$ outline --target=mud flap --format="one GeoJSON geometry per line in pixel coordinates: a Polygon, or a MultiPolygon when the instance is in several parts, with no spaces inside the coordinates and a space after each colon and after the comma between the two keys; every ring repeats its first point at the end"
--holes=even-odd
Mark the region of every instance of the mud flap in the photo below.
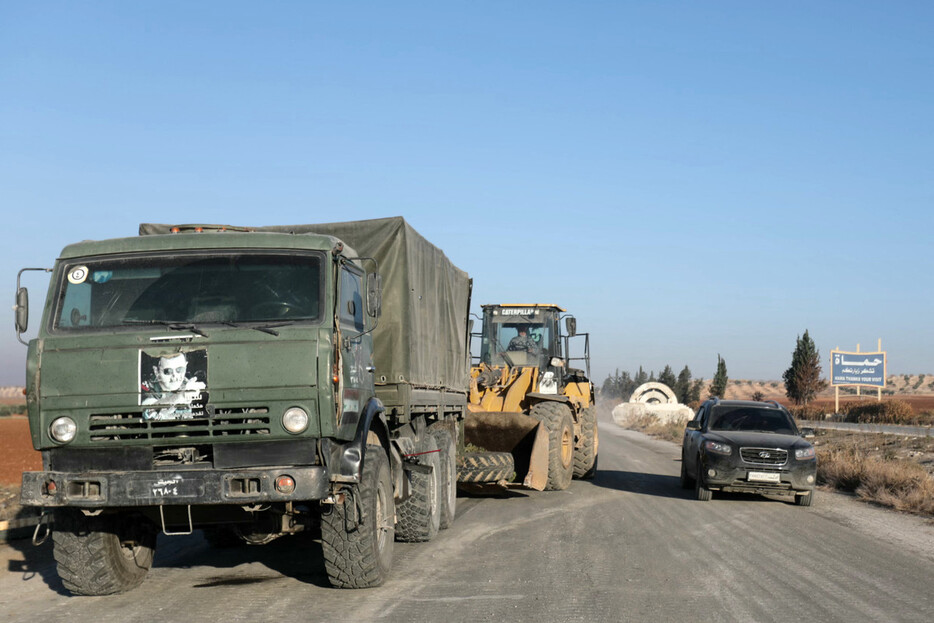
{"type": "Polygon", "coordinates": [[[514,458],[516,473],[515,482],[532,489],[543,490],[547,482],[548,470],[548,433],[538,420],[521,413],[491,412],[469,412],[465,421],[465,442],[491,452],[509,452],[514,458]]]}

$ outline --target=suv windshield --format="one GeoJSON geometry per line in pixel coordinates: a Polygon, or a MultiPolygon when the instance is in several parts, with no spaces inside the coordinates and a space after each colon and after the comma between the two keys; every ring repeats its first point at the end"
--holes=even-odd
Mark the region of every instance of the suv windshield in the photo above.
{"type": "Polygon", "coordinates": [[[709,430],[720,431],[732,431],[767,432],[783,434],[797,434],[797,429],[787,414],[783,410],[765,408],[738,406],[720,406],[713,409],[709,430]]]}
{"type": "Polygon", "coordinates": [[[320,316],[322,260],[319,254],[294,254],[239,253],[127,256],[112,258],[89,258],[70,262],[65,268],[60,287],[54,325],[56,330],[72,330],[170,323],[222,324],[252,322],[317,320],[320,316]]]}

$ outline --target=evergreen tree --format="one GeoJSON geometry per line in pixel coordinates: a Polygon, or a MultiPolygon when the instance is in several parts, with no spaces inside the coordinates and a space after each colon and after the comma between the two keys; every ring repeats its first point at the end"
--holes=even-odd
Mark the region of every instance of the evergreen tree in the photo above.
{"type": "Polygon", "coordinates": [[[634,387],[633,389],[637,388],[648,381],[648,375],[640,364],[639,370],[634,379],[634,387]]]}
{"type": "Polygon", "coordinates": [[[703,376],[695,381],[691,387],[689,397],[689,403],[696,403],[700,402],[701,398],[701,394],[704,386],[704,381],[703,376]]]}
{"type": "Polygon", "coordinates": [[[680,403],[687,404],[691,401],[691,383],[692,375],[689,367],[686,365],[679,374],[673,388],[677,396],[680,403]]]}
{"type": "Polygon", "coordinates": [[[803,336],[797,337],[795,349],[793,353],[791,365],[783,374],[786,390],[786,395],[798,405],[806,405],[816,394],[827,386],[827,381],[820,378],[822,370],[818,350],[806,329],[803,336]]]}
{"type": "Polygon", "coordinates": [[[628,372],[623,372],[619,379],[619,383],[620,399],[628,401],[636,387],[634,381],[628,372]]]}
{"type": "Polygon", "coordinates": [[[727,372],[725,362],[718,353],[718,362],[716,372],[709,389],[710,396],[724,398],[727,386],[728,380],[727,372]]]}
{"type": "Polygon", "coordinates": [[[676,387],[677,380],[670,365],[666,365],[664,369],[659,373],[657,378],[658,382],[659,382],[664,384],[674,391],[676,387]]]}

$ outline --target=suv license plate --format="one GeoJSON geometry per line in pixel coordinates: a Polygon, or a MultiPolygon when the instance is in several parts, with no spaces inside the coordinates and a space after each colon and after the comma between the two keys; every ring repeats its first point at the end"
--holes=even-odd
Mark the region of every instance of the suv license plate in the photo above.
{"type": "Polygon", "coordinates": [[[780,474],[775,472],[751,472],[748,472],[747,481],[754,482],[780,483],[780,474]]]}

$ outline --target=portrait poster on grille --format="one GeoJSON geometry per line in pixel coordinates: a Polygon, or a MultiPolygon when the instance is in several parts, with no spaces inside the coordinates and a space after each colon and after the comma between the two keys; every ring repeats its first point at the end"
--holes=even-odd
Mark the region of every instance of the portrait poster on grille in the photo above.
{"type": "Polygon", "coordinates": [[[203,349],[186,351],[140,351],[139,360],[139,404],[144,407],[142,414],[144,420],[164,421],[194,419],[206,416],[205,405],[208,399],[207,388],[207,352],[203,349]]]}

